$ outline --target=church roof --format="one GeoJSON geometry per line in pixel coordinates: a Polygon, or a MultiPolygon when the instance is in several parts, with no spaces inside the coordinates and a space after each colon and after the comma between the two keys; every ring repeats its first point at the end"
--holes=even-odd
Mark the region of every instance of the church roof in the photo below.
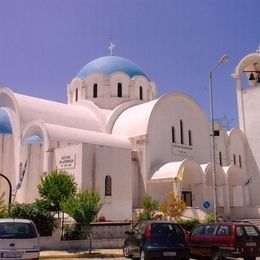
{"type": "Polygon", "coordinates": [[[100,73],[106,76],[110,76],[112,74],[116,72],[123,72],[127,74],[130,78],[141,75],[147,78],[148,80],[148,78],[145,74],[139,67],[139,66],[132,61],[126,58],[118,56],[105,56],[98,58],[90,62],[83,67],[77,75],[79,77],[82,79],[86,78],[89,75],[93,73],[100,73]]]}

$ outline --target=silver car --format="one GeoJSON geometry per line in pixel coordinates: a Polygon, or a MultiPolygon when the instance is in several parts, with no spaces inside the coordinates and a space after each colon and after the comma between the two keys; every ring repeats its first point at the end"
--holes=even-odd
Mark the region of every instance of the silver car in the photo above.
{"type": "Polygon", "coordinates": [[[39,259],[39,251],[40,253],[39,244],[39,238],[37,230],[35,224],[31,220],[23,219],[0,219],[0,259],[29,259],[34,260],[39,259]]]}

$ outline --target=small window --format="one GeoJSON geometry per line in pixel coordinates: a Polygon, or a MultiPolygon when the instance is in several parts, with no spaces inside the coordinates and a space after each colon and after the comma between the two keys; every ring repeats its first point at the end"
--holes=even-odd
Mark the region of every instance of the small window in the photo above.
{"type": "Polygon", "coordinates": [[[98,95],[97,84],[96,82],[93,86],[93,98],[97,98],[98,95]]]}
{"type": "Polygon", "coordinates": [[[222,167],[222,154],[223,153],[219,152],[219,162],[222,167]]]}
{"type": "Polygon", "coordinates": [[[192,146],[192,133],[190,129],[188,132],[189,141],[189,145],[192,146]]]}
{"type": "Polygon", "coordinates": [[[105,196],[112,196],[112,181],[111,176],[107,175],[105,178],[105,196]]]}
{"type": "Polygon", "coordinates": [[[182,194],[182,199],[186,204],[188,207],[192,207],[192,192],[190,191],[183,191],[182,194]]]}
{"type": "Polygon", "coordinates": [[[75,99],[75,101],[78,101],[78,88],[76,88],[75,99]]]}
{"type": "Polygon", "coordinates": [[[235,166],[236,164],[236,156],[237,155],[233,154],[233,160],[235,166]]]}
{"type": "Polygon", "coordinates": [[[176,128],[172,127],[172,143],[175,143],[175,129],[176,128]]]}
{"type": "Polygon", "coordinates": [[[242,168],[242,162],[241,155],[239,155],[239,167],[242,168]]]}
{"type": "Polygon", "coordinates": [[[139,88],[139,94],[140,100],[143,100],[143,89],[141,85],[139,88]]]}
{"type": "Polygon", "coordinates": [[[183,135],[183,123],[181,119],[180,122],[180,134],[181,144],[184,144],[183,135]]]}
{"type": "Polygon", "coordinates": [[[122,97],[122,83],[119,82],[117,85],[117,89],[118,97],[122,97]]]}

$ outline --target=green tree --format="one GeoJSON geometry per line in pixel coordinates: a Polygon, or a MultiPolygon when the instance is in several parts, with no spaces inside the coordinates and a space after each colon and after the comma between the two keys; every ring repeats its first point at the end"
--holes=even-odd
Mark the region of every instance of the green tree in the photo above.
{"type": "Polygon", "coordinates": [[[4,191],[0,196],[0,218],[3,218],[7,216],[8,212],[8,208],[6,204],[4,199],[5,193],[4,191]]]}
{"type": "Polygon", "coordinates": [[[49,174],[44,174],[41,178],[41,182],[38,186],[38,190],[41,198],[45,200],[49,203],[50,206],[52,211],[55,211],[59,213],[61,210],[61,202],[68,199],[69,198],[74,196],[77,190],[77,184],[73,175],[71,175],[64,171],[58,170],[54,170],[49,174]]]}
{"type": "Polygon", "coordinates": [[[159,203],[158,201],[153,199],[152,197],[147,194],[146,194],[144,198],[143,205],[143,209],[144,209],[142,213],[141,212],[138,218],[139,222],[141,220],[151,220],[156,219],[156,218],[154,213],[159,210],[159,203]]]}
{"type": "Polygon", "coordinates": [[[187,207],[185,202],[177,195],[173,192],[168,192],[167,195],[167,200],[164,202],[162,204],[160,208],[163,213],[165,217],[169,217],[171,219],[179,220],[182,215],[186,209],[187,207]]]}
{"type": "Polygon", "coordinates": [[[101,209],[103,205],[101,201],[101,199],[100,195],[97,191],[93,189],[94,190],[87,190],[83,192],[78,193],[74,196],[70,197],[66,200],[64,200],[61,204],[62,210],[68,214],[70,216],[80,225],[84,235],[86,235],[90,240],[89,250],[91,253],[91,246],[92,242],[91,237],[90,223],[94,220],[98,213],[101,209]]]}
{"type": "Polygon", "coordinates": [[[20,203],[12,204],[10,208],[9,216],[13,218],[20,218],[31,219],[35,224],[40,235],[44,236],[47,235],[51,235],[56,226],[55,224],[55,220],[49,209],[49,204],[42,200],[37,200],[36,202],[29,204],[25,203],[19,204],[20,203]]]}

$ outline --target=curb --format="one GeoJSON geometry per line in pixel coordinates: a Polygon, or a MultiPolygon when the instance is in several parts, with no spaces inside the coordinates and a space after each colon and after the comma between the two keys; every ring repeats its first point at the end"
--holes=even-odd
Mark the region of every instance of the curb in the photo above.
{"type": "Polygon", "coordinates": [[[91,253],[62,253],[48,254],[40,255],[40,259],[52,259],[57,258],[55,259],[77,258],[116,258],[123,257],[123,254],[119,253],[107,253],[97,252],[93,252],[91,253]]]}

